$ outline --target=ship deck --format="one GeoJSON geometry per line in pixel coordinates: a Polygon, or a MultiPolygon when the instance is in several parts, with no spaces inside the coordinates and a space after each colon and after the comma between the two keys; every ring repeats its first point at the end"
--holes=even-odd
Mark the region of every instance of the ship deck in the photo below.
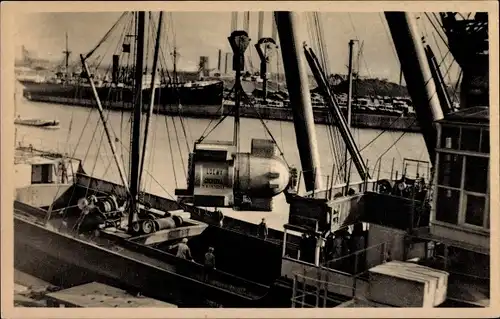
{"type": "MultiPolygon", "coordinates": [[[[160,276],[175,277],[176,282],[182,282],[184,286],[198,287],[198,290],[204,290],[207,295],[230,295],[250,302],[264,297],[269,292],[269,287],[219,270],[214,271],[206,282],[203,277],[203,266],[198,263],[181,259],[165,251],[125,238],[128,236],[123,236],[122,240],[114,239],[104,233],[99,236],[75,236],[68,233],[67,228],[68,223],[57,216],[53,218],[44,226],[40,225],[42,221],[26,210],[18,209],[14,211],[16,219],[21,220],[31,228],[37,228],[36,232],[41,232],[45,233],[43,240],[53,241],[57,240],[63,247],[56,252],[50,252],[58,257],[64,256],[69,262],[85,268],[85,262],[79,265],[81,258],[77,249],[85,249],[85,255],[98,256],[91,251],[99,250],[99,254],[106,258],[125,260],[129,263],[142,269],[149,269],[147,273],[157,273],[151,276],[160,276]]],[[[24,244],[28,241],[32,241],[31,244],[40,245],[40,235],[36,236],[23,232],[24,244]]],[[[42,250],[50,247],[37,247],[42,250]]],[[[134,287],[134,283],[124,283],[125,285],[130,284],[134,287]]],[[[90,258],[100,260],[102,257],[90,258]]],[[[42,213],[42,209],[35,209],[42,213]]],[[[111,265],[102,267],[110,268],[111,265]]]]}

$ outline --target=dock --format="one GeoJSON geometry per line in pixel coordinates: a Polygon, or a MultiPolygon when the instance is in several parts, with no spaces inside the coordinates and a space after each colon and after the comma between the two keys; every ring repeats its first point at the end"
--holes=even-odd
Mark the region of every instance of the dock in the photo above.
{"type": "Polygon", "coordinates": [[[151,298],[143,296],[133,295],[124,290],[98,282],[92,282],[65,289],[61,289],[47,282],[16,269],[14,273],[14,307],[52,307],[89,308],[93,307],[130,308],[144,308],[148,307],[161,308],[177,308],[177,305],[161,301],[151,298]]]}
{"type": "Polygon", "coordinates": [[[65,307],[88,308],[98,307],[121,308],[125,307],[130,308],[177,308],[176,305],[151,298],[140,296],[135,296],[123,290],[97,282],[92,282],[87,284],[81,285],[47,294],[47,302],[48,306],[57,307],[65,307]]]}

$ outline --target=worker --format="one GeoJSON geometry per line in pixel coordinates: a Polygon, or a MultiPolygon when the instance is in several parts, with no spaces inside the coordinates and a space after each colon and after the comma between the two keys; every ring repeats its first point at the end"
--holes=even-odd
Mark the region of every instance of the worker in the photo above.
{"type": "Polygon", "coordinates": [[[214,270],[216,269],[215,266],[215,261],[214,248],[209,246],[208,251],[205,255],[204,264],[204,281],[208,281],[209,277],[214,270]]]}
{"type": "Polygon", "coordinates": [[[356,255],[353,255],[353,267],[356,262],[355,268],[356,272],[363,272],[364,270],[366,255],[366,250],[365,252],[366,244],[365,233],[363,229],[363,224],[360,222],[354,225],[353,230],[351,234],[350,241],[350,249],[351,253],[356,253],[356,255]]]}
{"type": "Polygon", "coordinates": [[[342,270],[346,267],[346,263],[344,257],[349,254],[349,246],[348,248],[349,234],[348,229],[343,228],[334,232],[333,249],[333,260],[329,263],[329,267],[338,270],[342,270]]]}
{"type": "Polygon", "coordinates": [[[60,161],[58,165],[58,169],[61,175],[61,181],[59,182],[63,183],[63,184],[68,182],[68,178],[67,169],[64,161],[60,161]]]}
{"type": "Polygon", "coordinates": [[[217,208],[216,207],[214,211],[217,221],[218,219],[219,225],[219,227],[223,228],[223,222],[224,216],[222,212],[223,211],[221,211],[217,208]]]}
{"type": "Polygon", "coordinates": [[[188,245],[187,244],[188,240],[187,238],[183,238],[180,243],[177,244],[169,247],[170,249],[177,248],[177,250],[176,257],[189,260],[194,261],[192,257],[190,249],[188,245]]]}
{"type": "Polygon", "coordinates": [[[260,224],[258,226],[258,233],[259,237],[265,240],[267,239],[268,233],[268,228],[266,223],[265,218],[262,218],[262,220],[260,224]]]}
{"type": "Polygon", "coordinates": [[[307,258],[307,243],[308,237],[306,233],[302,233],[302,234],[299,245],[298,258],[300,260],[305,261],[305,258],[307,258]]]}

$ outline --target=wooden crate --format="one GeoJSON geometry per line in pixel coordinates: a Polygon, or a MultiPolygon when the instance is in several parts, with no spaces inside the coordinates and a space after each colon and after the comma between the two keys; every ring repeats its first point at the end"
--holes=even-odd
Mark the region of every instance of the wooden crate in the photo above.
{"type": "Polygon", "coordinates": [[[369,270],[369,291],[368,298],[373,301],[392,306],[399,307],[435,307],[441,304],[446,298],[448,277],[448,273],[413,263],[396,261],[392,261],[374,267],[369,270]]]}

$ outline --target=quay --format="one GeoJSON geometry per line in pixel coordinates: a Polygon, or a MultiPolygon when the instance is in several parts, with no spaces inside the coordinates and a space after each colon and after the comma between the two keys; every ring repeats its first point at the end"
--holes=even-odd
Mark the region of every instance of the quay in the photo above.
{"type": "MultiPolygon", "coordinates": [[[[413,132],[420,132],[420,128],[417,120],[415,116],[411,115],[404,116],[361,113],[354,111],[352,114],[352,127],[358,128],[379,129],[390,131],[413,132]]],[[[187,106],[169,105],[160,105],[154,113],[165,115],[212,119],[232,114],[232,104],[225,103],[222,105],[191,105],[187,106]]],[[[258,106],[243,106],[240,110],[240,116],[244,118],[252,118],[266,120],[286,121],[293,122],[292,108],[279,107],[256,105],[258,106]]],[[[80,99],[61,97],[40,95],[33,93],[28,93],[24,96],[30,101],[86,107],[93,107],[96,102],[91,99],[80,99]]],[[[314,113],[315,124],[330,124],[330,117],[327,108],[315,108],[314,113]]],[[[133,106],[131,103],[115,102],[105,102],[103,106],[106,109],[118,111],[131,111],[133,106]]],[[[147,111],[147,105],[144,105],[144,111],[147,111]]]]}

